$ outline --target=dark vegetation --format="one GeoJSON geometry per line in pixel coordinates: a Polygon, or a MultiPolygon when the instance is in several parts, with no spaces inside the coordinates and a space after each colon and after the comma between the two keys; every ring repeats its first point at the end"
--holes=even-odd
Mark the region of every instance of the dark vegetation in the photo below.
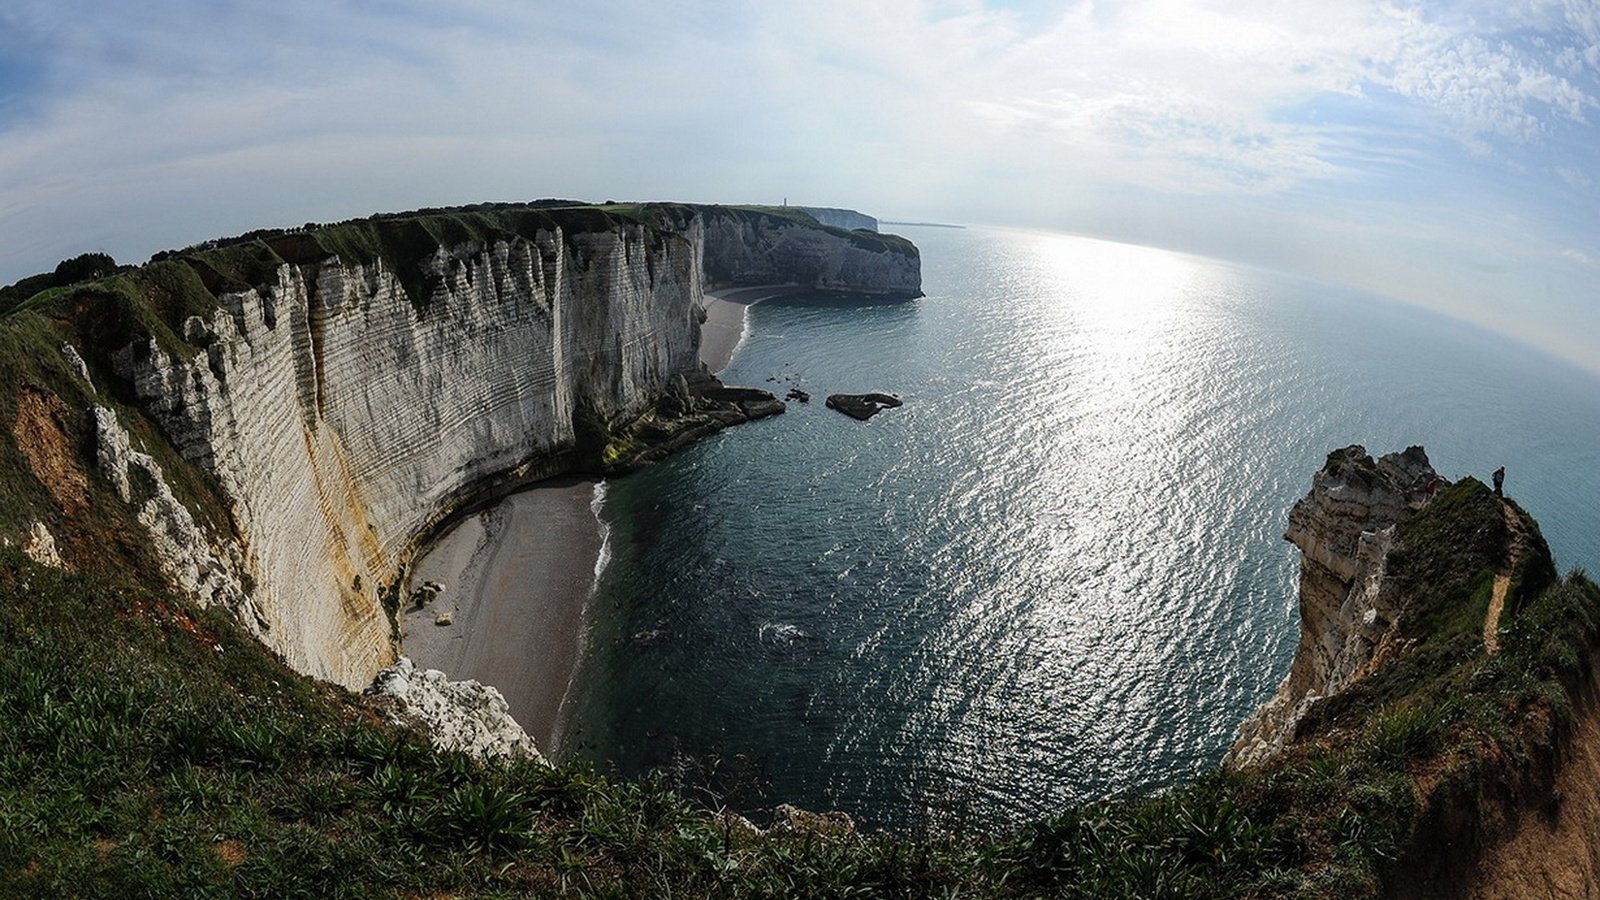
{"type": "Polygon", "coordinates": [[[351,695],[292,673],[224,617],[110,575],[72,575],[34,565],[10,549],[0,554],[0,891],[7,896],[539,896],[765,896],[1353,897],[1405,890],[1408,879],[1449,877],[1430,868],[1440,859],[1470,871],[1469,861],[1440,847],[1472,847],[1480,804],[1523,802],[1500,787],[1549,769],[1573,713],[1569,687],[1585,674],[1600,627],[1600,589],[1580,573],[1556,581],[1544,558],[1523,566],[1520,602],[1496,657],[1482,651],[1480,603],[1500,548],[1498,503],[1470,478],[1448,489],[1398,534],[1393,564],[1417,586],[1407,599],[1413,646],[1387,669],[1321,707],[1286,754],[1259,771],[1216,771],[1164,794],[1096,803],[1002,833],[863,834],[822,825],[760,835],[658,779],[624,783],[583,769],[550,770],[530,763],[483,767],[382,722],[351,695]]]}
{"type": "Polygon", "coordinates": [[[105,277],[118,270],[117,265],[111,256],[99,252],[82,254],[59,263],[54,271],[29,277],[0,289],[0,314],[6,313],[42,292],[105,277]]]}

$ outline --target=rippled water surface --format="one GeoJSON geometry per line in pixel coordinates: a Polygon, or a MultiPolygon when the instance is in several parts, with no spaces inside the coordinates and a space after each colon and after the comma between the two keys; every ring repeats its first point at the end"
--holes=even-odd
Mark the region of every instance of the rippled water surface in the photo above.
{"type": "Polygon", "coordinates": [[[1309,281],[1145,248],[1029,232],[906,228],[923,252],[926,299],[872,308],[761,304],[725,380],[780,389],[796,383],[817,397],[780,417],[727,431],[641,474],[612,482],[605,503],[611,559],[600,581],[565,754],[635,774],[684,756],[715,764],[712,782],[746,809],[786,802],[848,811],[876,823],[904,825],[935,819],[1014,820],[1120,791],[1162,786],[1218,761],[1238,721],[1265,698],[1287,669],[1296,638],[1296,551],[1281,539],[1286,514],[1330,449],[1357,441],[1380,453],[1420,442],[1448,477],[1508,468],[1507,490],[1538,517],[1562,567],[1600,568],[1599,379],[1557,361],[1424,312],[1309,281]],[[824,394],[870,390],[900,393],[906,405],[862,424],[822,407],[824,394]]]}

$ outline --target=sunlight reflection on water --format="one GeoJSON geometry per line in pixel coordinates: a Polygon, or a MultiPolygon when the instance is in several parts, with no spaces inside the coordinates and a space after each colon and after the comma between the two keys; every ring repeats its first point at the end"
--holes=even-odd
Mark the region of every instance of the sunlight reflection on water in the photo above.
{"type": "Polygon", "coordinates": [[[1565,565],[1600,563],[1600,536],[1575,524],[1600,496],[1600,483],[1584,455],[1600,441],[1600,390],[1541,358],[1406,309],[1319,285],[1151,249],[1032,232],[920,230],[911,236],[923,247],[927,299],[863,309],[762,305],[751,311],[752,333],[726,378],[780,389],[796,382],[814,394],[881,389],[903,394],[907,405],[860,424],[813,403],[718,436],[644,473],[611,483],[606,506],[613,560],[602,579],[574,724],[578,738],[563,752],[634,772],[668,763],[676,752],[724,760],[715,782],[736,806],[838,807],[880,823],[908,824],[935,812],[1009,821],[1124,790],[1165,785],[1219,759],[1238,721],[1268,694],[1286,668],[1296,634],[1294,549],[1281,540],[1285,513],[1330,449],[1359,440],[1378,453],[1424,442],[1440,469],[1455,475],[1515,459],[1519,488],[1565,565]],[[630,639],[643,631],[664,635],[644,646],[630,639]]]}

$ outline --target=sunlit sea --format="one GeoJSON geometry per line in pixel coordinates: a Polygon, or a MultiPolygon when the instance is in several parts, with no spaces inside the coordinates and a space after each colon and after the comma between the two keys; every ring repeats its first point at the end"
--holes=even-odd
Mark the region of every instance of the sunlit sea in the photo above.
{"type": "Polygon", "coordinates": [[[1301,278],[1161,251],[1041,232],[899,228],[922,248],[925,299],[867,308],[788,303],[752,307],[748,334],[723,379],[782,392],[797,385],[814,396],[781,416],[729,430],[645,472],[608,483],[600,515],[610,532],[562,755],[631,774],[662,768],[719,792],[735,808],[757,811],[781,802],[847,812],[885,826],[1012,822],[1125,791],[1157,789],[1219,762],[1239,721],[1268,696],[1287,670],[1297,638],[1297,551],[1282,539],[1287,513],[1331,449],[1358,442],[1377,454],[1420,443],[1448,478],[1507,468],[1507,491],[1538,518],[1562,568],[1600,568],[1600,378],[1523,346],[1412,307],[1301,278]],[[906,403],[863,424],[822,406],[828,392],[896,392],[906,403]]]}

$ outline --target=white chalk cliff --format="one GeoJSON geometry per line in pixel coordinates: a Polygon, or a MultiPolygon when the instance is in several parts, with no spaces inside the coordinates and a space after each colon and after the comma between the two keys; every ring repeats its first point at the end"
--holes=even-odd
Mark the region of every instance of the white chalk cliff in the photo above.
{"type": "Polygon", "coordinates": [[[1285,537],[1302,551],[1299,597],[1302,635],[1289,673],[1272,698],[1241,726],[1228,760],[1243,766],[1272,757],[1293,737],[1296,727],[1314,701],[1337,693],[1381,664],[1386,644],[1392,641],[1400,612],[1396,586],[1386,579],[1388,558],[1396,525],[1408,518],[1428,500],[1427,486],[1438,478],[1421,446],[1373,460],[1360,445],[1331,452],[1323,469],[1314,476],[1311,490],[1291,509],[1285,537]]]}
{"type": "MultiPolygon", "coordinates": [[[[738,248],[732,216],[715,212],[683,214],[661,227],[626,221],[537,232],[437,247],[421,262],[428,293],[418,297],[382,259],[356,263],[336,256],[279,265],[270,283],[220,295],[217,309],[183,321],[180,347],[152,337],[111,352],[114,369],[171,445],[213,479],[231,521],[231,534],[203,533],[167,490],[123,492],[151,509],[139,514],[173,582],[206,602],[227,604],[295,669],[355,688],[396,657],[381,592],[395,584],[419,541],[464,501],[498,480],[559,469],[584,439],[585,422],[607,427],[638,417],[699,373],[698,352],[704,265],[734,253],[740,266],[801,246],[805,260],[764,262],[789,274],[810,272],[816,287],[890,288],[908,294],[921,287],[915,254],[872,252],[827,229],[775,243],[751,234],[761,247],[738,248]],[[707,248],[707,220],[720,237],[707,248]]],[[[162,475],[133,450],[109,410],[100,418],[101,451],[113,478],[127,482],[132,466],[158,482],[162,475]]]]}

